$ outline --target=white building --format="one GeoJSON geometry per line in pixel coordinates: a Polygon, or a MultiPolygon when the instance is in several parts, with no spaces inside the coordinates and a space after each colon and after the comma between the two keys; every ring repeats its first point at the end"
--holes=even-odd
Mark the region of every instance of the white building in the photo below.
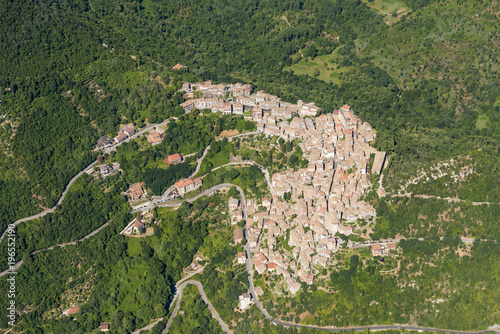
{"type": "Polygon", "coordinates": [[[251,301],[251,295],[248,293],[244,293],[244,294],[239,296],[239,306],[241,310],[245,309],[246,308],[250,305],[251,301]]]}
{"type": "Polygon", "coordinates": [[[238,263],[241,264],[245,264],[246,262],[246,253],[244,252],[239,252],[238,255],[238,263]]]}

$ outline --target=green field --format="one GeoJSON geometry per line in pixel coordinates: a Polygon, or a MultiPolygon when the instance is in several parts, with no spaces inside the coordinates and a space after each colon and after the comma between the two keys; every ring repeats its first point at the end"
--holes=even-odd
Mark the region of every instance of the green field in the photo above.
{"type": "Polygon", "coordinates": [[[332,62],[336,56],[336,50],[330,54],[326,55],[318,56],[311,60],[307,59],[303,59],[296,63],[288,67],[284,68],[284,71],[292,71],[296,75],[301,75],[303,74],[318,78],[319,79],[328,83],[341,84],[340,74],[344,72],[350,68],[348,67],[342,67],[338,64],[332,62]]]}
{"type": "Polygon", "coordinates": [[[127,238],[127,254],[132,257],[137,256],[141,254],[141,239],[137,238],[127,238]]]}
{"type": "Polygon", "coordinates": [[[362,0],[366,5],[376,11],[380,14],[384,16],[384,22],[390,25],[400,20],[401,16],[407,13],[407,8],[405,8],[405,4],[401,1],[397,0],[375,0],[371,2],[367,0],[362,0]],[[396,11],[397,16],[391,15],[396,11]]]}

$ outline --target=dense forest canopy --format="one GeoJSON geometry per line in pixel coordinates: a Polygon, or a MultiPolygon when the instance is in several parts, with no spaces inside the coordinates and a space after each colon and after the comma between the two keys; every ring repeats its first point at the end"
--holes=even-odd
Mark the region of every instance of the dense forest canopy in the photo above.
{"type": "Polygon", "coordinates": [[[468,1],[451,2],[449,7],[442,1],[405,2],[411,11],[392,26],[386,25],[378,13],[360,0],[268,1],[99,1],[3,2],[1,13],[2,44],[0,70],[0,109],[8,121],[2,123],[2,146],[7,154],[2,156],[2,193],[16,193],[20,201],[18,211],[2,195],[2,218],[11,221],[37,210],[36,205],[52,206],[68,179],[93,158],[89,150],[100,133],[114,134],[118,124],[128,121],[140,126],[146,121],[156,121],[182,113],[177,106],[183,99],[175,93],[182,81],[212,79],[221,82],[247,82],[290,101],[301,99],[315,102],[327,112],[344,103],[350,104],[359,115],[378,130],[377,147],[392,154],[390,183],[409,176],[414,167],[450,157],[478,153],[481,176],[473,182],[465,182],[465,187],[478,183],[489,193],[498,193],[498,184],[487,182],[498,166],[498,55],[498,20],[494,21],[486,3],[474,4],[468,1]],[[347,66],[339,85],[282,70],[302,57],[313,58],[335,51],[342,56],[342,66],[347,66]],[[188,66],[188,71],[172,71],[171,66],[179,62],[188,66]],[[57,124],[51,110],[59,110],[57,124]],[[20,148],[24,142],[29,145],[21,155],[20,148]],[[15,173],[15,188],[8,174],[15,173]],[[26,196],[26,189],[30,189],[34,197],[26,196]],[[71,131],[71,137],[64,136],[65,131],[71,131]]]}
{"type": "MultiPolygon", "coordinates": [[[[19,275],[20,306],[27,311],[22,323],[28,333],[61,332],[84,333],[95,329],[101,320],[112,320],[119,332],[129,332],[155,317],[164,316],[175,282],[198,249],[209,240],[209,225],[216,224],[203,216],[209,206],[208,199],[182,206],[178,211],[158,215],[163,221],[151,241],[129,241],[118,234],[132,218],[122,193],[132,182],[145,181],[153,194],[160,194],[170,183],[192,172],[191,161],[165,169],[160,163],[167,153],[198,154],[224,130],[252,131],[254,125],[240,117],[182,114],[183,95],[178,92],[182,82],[208,80],[223,83],[244,82],[288,101],[314,101],[325,113],[348,103],[362,120],[370,123],[377,130],[376,148],[387,152],[390,158],[383,183],[387,190],[396,191],[420,171],[452,158],[461,166],[470,166],[474,172],[456,181],[449,176],[410,186],[406,189],[416,194],[458,197],[466,201],[464,205],[437,200],[428,201],[409,199],[393,200],[370,197],[378,212],[373,238],[442,236],[446,254],[440,263],[441,274],[417,261],[410,271],[421,268],[439,279],[468,268],[466,273],[481,272],[487,266],[498,268],[498,260],[491,255],[499,250],[493,241],[475,243],[470,256],[458,257],[453,237],[470,236],[486,239],[498,239],[499,165],[500,104],[499,67],[500,19],[491,2],[467,0],[403,0],[406,11],[381,14],[373,5],[383,0],[233,0],[59,0],[0,0],[0,227],[55,205],[68,181],[98,156],[93,150],[96,139],[105,134],[116,135],[120,125],[133,124],[137,128],[171,118],[162,143],[154,147],[143,148],[136,142],[127,143],[105,159],[119,162],[124,172],[100,182],[85,176],[74,185],[59,208],[44,218],[19,226],[18,256],[26,261],[19,275]],[[63,294],[81,290],[86,302],[77,321],[48,319],[47,314],[65,302],[63,294]],[[336,81],[321,81],[318,67],[308,75],[287,70],[300,62],[308,63],[329,55],[332,60],[321,67],[336,67],[336,81]],[[31,252],[58,243],[76,240],[110,220],[110,225],[94,238],[69,248],[27,256],[31,252]],[[178,72],[171,69],[177,62],[189,67],[178,72]],[[471,201],[487,201],[498,204],[474,206],[471,201]],[[84,282],[91,281],[94,291],[85,293],[84,282]],[[384,15],[391,15],[391,24],[385,24],[384,15]]],[[[243,268],[230,273],[238,279],[222,279],[214,264],[221,265],[238,250],[218,246],[202,279],[210,297],[222,294],[215,306],[229,318],[246,281],[243,268]]],[[[265,193],[263,177],[257,167],[242,169],[228,168],[206,175],[205,187],[227,181],[237,183],[255,195],[265,193]]],[[[354,305],[348,301],[354,292],[364,293],[362,286],[395,280],[389,278],[375,282],[361,272],[361,265],[330,275],[342,294],[340,310],[354,305]]],[[[465,307],[477,296],[493,298],[491,292],[472,288],[476,282],[496,283],[488,271],[466,283],[469,295],[461,301],[458,293],[450,306],[465,307]]],[[[423,250],[429,259],[438,242],[411,240],[401,245],[409,261],[423,250]]],[[[493,316],[485,305],[463,318],[469,328],[486,325],[493,316]]],[[[430,326],[438,324],[451,328],[458,320],[454,317],[424,315],[422,319],[430,326]]],[[[220,142],[207,156],[215,161],[221,151],[226,159],[231,151],[226,142],[220,142]]],[[[271,324],[264,322],[264,330],[244,320],[238,330],[266,332],[271,324]]],[[[290,165],[306,163],[295,148],[290,165]]],[[[412,313],[415,305],[406,298],[405,310],[412,313]]],[[[274,158],[270,153],[261,164],[271,166],[274,158]]],[[[354,324],[356,318],[342,318],[342,324],[354,324]]],[[[251,314],[257,322],[263,320],[259,312],[251,314]]],[[[374,319],[387,323],[390,318],[369,316],[374,319]]],[[[201,172],[209,171],[208,159],[201,172]]],[[[322,304],[312,297],[306,302],[322,304]]]]}

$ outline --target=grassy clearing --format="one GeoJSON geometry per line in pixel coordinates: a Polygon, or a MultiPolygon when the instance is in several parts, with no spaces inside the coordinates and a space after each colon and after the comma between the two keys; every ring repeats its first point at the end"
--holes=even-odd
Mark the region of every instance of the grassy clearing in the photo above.
{"type": "Polygon", "coordinates": [[[326,55],[318,56],[313,59],[303,59],[296,63],[288,67],[284,68],[284,71],[292,71],[294,74],[299,75],[305,74],[319,79],[328,83],[340,84],[341,82],[340,76],[342,72],[344,72],[350,68],[348,67],[341,67],[340,65],[333,62],[336,56],[336,50],[330,54],[326,55]]]}
{"type": "Polygon", "coordinates": [[[500,107],[500,97],[497,97],[496,101],[495,99],[494,107],[500,107]]]}
{"type": "Polygon", "coordinates": [[[127,238],[127,254],[132,257],[136,256],[141,254],[141,248],[140,244],[141,240],[138,238],[127,238]]]}
{"type": "Polygon", "coordinates": [[[157,207],[157,209],[156,209],[158,213],[158,215],[163,215],[163,214],[168,212],[175,211],[176,208],[170,207],[157,207]]]}
{"type": "Polygon", "coordinates": [[[481,116],[480,114],[476,122],[476,127],[479,131],[480,130],[487,128],[488,126],[489,119],[487,115],[482,114],[481,116]]]}
{"type": "Polygon", "coordinates": [[[384,22],[389,25],[398,22],[402,16],[408,13],[403,2],[398,0],[375,0],[371,2],[367,0],[361,0],[369,7],[373,9],[378,13],[384,16],[384,22]],[[393,13],[397,13],[397,16],[393,15],[393,13]]]}

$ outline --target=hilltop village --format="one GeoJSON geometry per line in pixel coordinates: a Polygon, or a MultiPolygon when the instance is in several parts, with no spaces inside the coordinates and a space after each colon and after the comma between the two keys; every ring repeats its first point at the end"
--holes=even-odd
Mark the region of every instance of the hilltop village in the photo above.
{"type": "Polygon", "coordinates": [[[200,83],[184,83],[181,89],[189,99],[181,105],[187,113],[199,108],[227,114],[240,114],[255,121],[258,130],[267,136],[276,136],[285,140],[298,140],[304,155],[309,161],[307,168],[272,174],[272,198],[265,198],[259,203],[240,203],[235,199],[231,199],[229,205],[233,223],[243,218],[241,211],[243,206],[247,206],[248,217],[245,231],[237,228],[234,232],[234,243],[242,242],[244,233],[254,255],[253,264],[260,275],[266,271],[282,276],[290,292],[294,294],[301,288],[299,281],[312,285],[319,268],[328,266],[332,255],[340,246],[339,234],[350,235],[353,231],[352,223],[360,219],[368,219],[375,216],[375,209],[361,198],[371,185],[370,173],[380,174],[385,162],[385,152],[377,152],[369,143],[375,139],[376,133],[369,124],[360,120],[347,104],[334,112],[314,117],[321,111],[314,102],[306,103],[299,100],[296,104],[281,101],[279,97],[268,94],[263,91],[254,92],[249,84],[215,85],[208,81],[200,83]],[[276,247],[278,238],[283,238],[291,251],[276,247]],[[256,209],[264,207],[264,211],[256,209]]]}

